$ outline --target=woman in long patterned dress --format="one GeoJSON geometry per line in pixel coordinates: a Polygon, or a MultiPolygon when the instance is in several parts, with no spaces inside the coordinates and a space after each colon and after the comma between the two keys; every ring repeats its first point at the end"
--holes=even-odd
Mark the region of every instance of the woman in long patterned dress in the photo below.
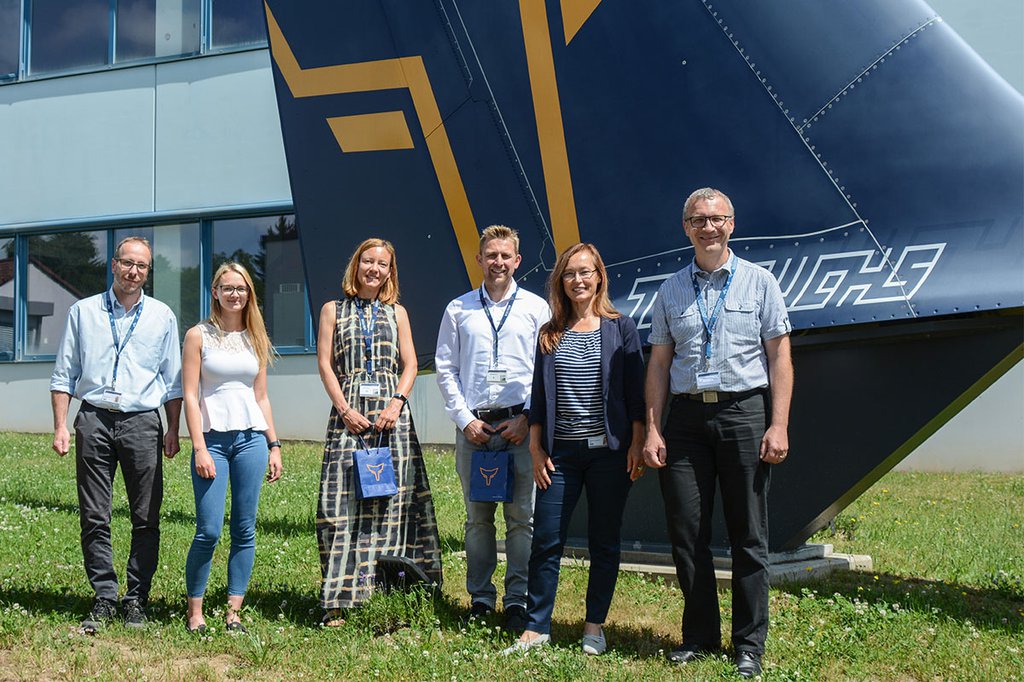
{"type": "Polygon", "coordinates": [[[326,303],[321,310],[318,337],[318,362],[321,379],[332,404],[326,437],[316,523],[322,572],[321,604],[325,612],[323,623],[330,626],[343,624],[344,610],[360,605],[373,594],[376,560],[382,556],[399,556],[413,561],[436,585],[441,583],[441,554],[433,504],[422,454],[409,410],[405,408],[418,368],[407,312],[397,303],[399,290],[394,248],[387,240],[372,238],[363,242],[351,257],[343,280],[344,299],[326,303]],[[356,435],[362,434],[366,445],[373,448],[381,431],[391,449],[398,491],[394,496],[359,500],[355,494],[354,451],[362,447],[356,435]]]}

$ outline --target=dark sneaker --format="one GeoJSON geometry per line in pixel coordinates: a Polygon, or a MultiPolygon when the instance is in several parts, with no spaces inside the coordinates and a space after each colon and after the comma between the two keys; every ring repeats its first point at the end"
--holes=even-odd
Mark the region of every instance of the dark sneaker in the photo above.
{"type": "Polygon", "coordinates": [[[118,615],[118,611],[116,602],[112,600],[97,597],[90,613],[81,623],[81,627],[86,634],[94,634],[115,619],[118,615]]]}
{"type": "Polygon", "coordinates": [[[484,602],[478,601],[474,601],[469,610],[467,615],[468,619],[473,620],[473,619],[480,620],[486,619],[494,614],[494,608],[484,602]]]}
{"type": "Polygon", "coordinates": [[[140,601],[134,599],[125,601],[122,605],[125,627],[138,629],[146,627],[148,621],[144,607],[140,601]]]}
{"type": "Polygon", "coordinates": [[[505,616],[504,629],[508,632],[516,635],[520,635],[525,631],[528,621],[527,612],[524,606],[520,605],[512,605],[505,608],[505,616]]]}

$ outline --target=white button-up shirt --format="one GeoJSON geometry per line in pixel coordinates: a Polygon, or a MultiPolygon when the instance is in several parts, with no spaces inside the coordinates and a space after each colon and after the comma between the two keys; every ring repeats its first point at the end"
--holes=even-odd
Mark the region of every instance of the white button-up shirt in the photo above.
{"type": "Polygon", "coordinates": [[[435,355],[438,385],[445,400],[446,412],[461,431],[475,419],[472,410],[500,408],[523,404],[529,408],[537,340],[540,327],[550,319],[550,309],[542,298],[519,287],[513,281],[500,301],[494,302],[483,287],[471,291],[451,301],[447,306],[440,325],[435,355]],[[495,326],[500,325],[508,305],[513,307],[498,334],[498,368],[505,370],[505,384],[487,383],[487,373],[493,364],[494,330],[481,304],[481,290],[495,326]]]}

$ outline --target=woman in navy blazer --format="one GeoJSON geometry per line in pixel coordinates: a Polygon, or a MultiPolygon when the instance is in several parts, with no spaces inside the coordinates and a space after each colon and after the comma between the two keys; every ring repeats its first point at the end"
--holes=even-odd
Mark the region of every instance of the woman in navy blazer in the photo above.
{"type": "Polygon", "coordinates": [[[561,254],[547,284],[552,319],[541,328],[535,362],[530,415],[530,445],[537,488],[528,590],[528,626],[518,642],[506,651],[521,651],[550,642],[550,627],[562,554],[572,513],[583,489],[588,493],[588,543],[591,563],[582,646],[585,653],[599,656],[607,646],[602,626],[609,609],[619,569],[621,520],[631,482],[643,473],[644,409],[644,369],[640,339],[634,321],[615,310],[608,297],[606,270],[598,250],[591,244],[577,244],[561,254]]]}

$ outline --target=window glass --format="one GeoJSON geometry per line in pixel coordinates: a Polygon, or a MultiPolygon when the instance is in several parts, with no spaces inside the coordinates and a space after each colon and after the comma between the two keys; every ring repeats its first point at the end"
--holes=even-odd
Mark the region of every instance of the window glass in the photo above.
{"type": "Polygon", "coordinates": [[[30,355],[55,355],[65,325],[69,308],[78,300],[102,292],[107,288],[109,265],[107,258],[107,231],[71,232],[28,237],[28,248],[26,353],[30,355]]]}
{"type": "Polygon", "coordinates": [[[115,245],[125,238],[131,236],[143,237],[149,241],[153,250],[153,266],[144,288],[146,295],[154,297],[169,306],[178,319],[179,334],[183,340],[185,332],[199,321],[200,309],[199,303],[201,290],[199,279],[200,232],[198,223],[177,224],[152,227],[119,229],[115,231],[115,245]]]}
{"type": "Polygon", "coordinates": [[[14,239],[0,239],[0,360],[13,360],[14,344],[14,280],[15,274],[14,251],[14,239]]]}
{"type": "Polygon", "coordinates": [[[212,20],[211,43],[214,48],[262,44],[267,41],[262,0],[212,0],[212,20]]]}
{"type": "Polygon", "coordinates": [[[199,53],[200,43],[200,0],[117,0],[116,61],[120,62],[199,53]]]}
{"type": "Polygon", "coordinates": [[[107,64],[110,27],[110,0],[33,0],[32,6],[30,69],[32,73],[59,71],[107,64]]]}
{"type": "Polygon", "coordinates": [[[306,297],[305,280],[294,215],[267,216],[269,217],[217,220],[213,226],[213,270],[227,260],[237,261],[248,269],[252,278],[270,336],[275,346],[305,346],[306,310],[305,301],[306,297]]]}
{"type": "Polygon", "coordinates": [[[19,58],[21,18],[20,13],[21,0],[0,0],[0,81],[11,79],[17,77],[19,58]]]}

